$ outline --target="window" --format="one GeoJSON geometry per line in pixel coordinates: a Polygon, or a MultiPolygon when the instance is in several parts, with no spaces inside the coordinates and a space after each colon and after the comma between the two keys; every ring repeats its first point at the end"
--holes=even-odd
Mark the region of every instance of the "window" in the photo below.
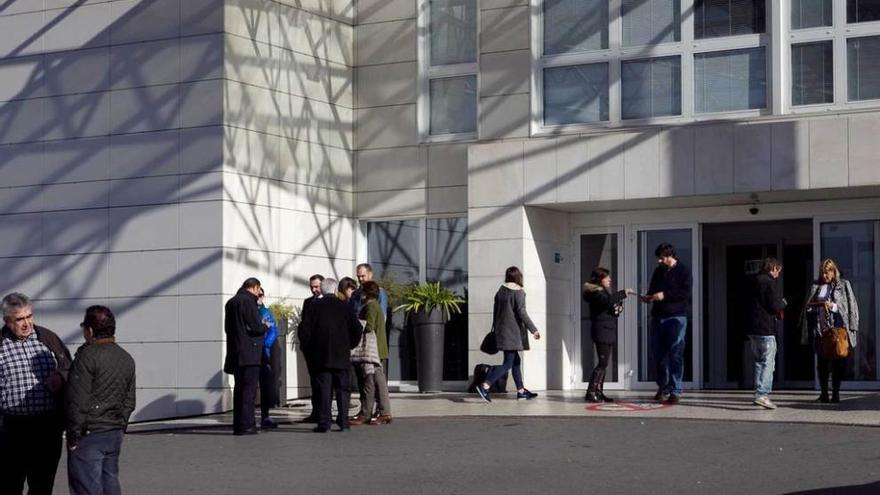
{"type": "Polygon", "coordinates": [[[791,55],[792,59],[792,105],[804,105],[833,103],[833,41],[820,41],[822,42],[807,43],[792,45],[791,55]]]}
{"type": "Polygon", "coordinates": [[[832,0],[791,0],[791,29],[803,29],[815,27],[832,26],[832,0]]]}
{"type": "Polygon", "coordinates": [[[865,22],[880,21],[880,1],[874,0],[847,0],[847,23],[860,23],[865,22]]]}
{"type": "Polygon", "coordinates": [[[880,35],[875,37],[853,38],[847,40],[848,92],[848,100],[853,101],[880,99],[880,35]]]}
{"type": "Polygon", "coordinates": [[[622,43],[623,47],[638,46],[646,46],[660,43],[677,42],[681,40],[680,0],[623,0],[621,8],[622,25],[622,43]]]}
{"type": "Polygon", "coordinates": [[[558,127],[593,126],[618,127],[633,119],[644,123],[689,121],[710,113],[734,112],[758,115],[768,112],[771,97],[768,62],[768,38],[766,34],[767,3],[763,0],[601,0],[540,0],[532,26],[537,35],[533,41],[533,131],[555,131],[558,127]]]}
{"type": "Polygon", "coordinates": [[[420,0],[419,29],[420,90],[419,105],[419,129],[423,140],[442,139],[474,139],[477,133],[478,85],[478,9],[476,0],[420,0]]]}
{"type": "MultiPolygon", "coordinates": [[[[422,281],[439,281],[446,287],[466,298],[467,294],[467,217],[453,217],[365,222],[368,261],[372,266],[376,280],[381,284],[405,284],[422,281]]],[[[417,379],[417,373],[412,328],[408,327],[403,312],[394,312],[390,321],[388,379],[396,381],[409,381],[417,379]]],[[[466,380],[468,376],[467,362],[468,356],[467,308],[465,304],[462,313],[451,318],[446,327],[444,362],[444,380],[466,380]]]]}
{"type": "Polygon", "coordinates": [[[694,0],[694,39],[700,39],[761,33],[765,31],[766,8],[764,0],[694,0]]]}
{"type": "Polygon", "coordinates": [[[544,69],[544,97],[545,123],[552,125],[605,121],[609,119],[608,107],[609,91],[607,63],[590,64],[548,68],[544,69]]]}
{"type": "Polygon", "coordinates": [[[695,54],[695,112],[700,113],[730,111],[765,108],[767,100],[765,48],[761,47],[749,49],[695,54]]]}
{"type": "Polygon", "coordinates": [[[681,114],[681,76],[680,57],[665,57],[651,59],[624,61],[621,68],[622,90],[622,113],[623,119],[636,119],[663,116],[677,115],[681,114]]]}

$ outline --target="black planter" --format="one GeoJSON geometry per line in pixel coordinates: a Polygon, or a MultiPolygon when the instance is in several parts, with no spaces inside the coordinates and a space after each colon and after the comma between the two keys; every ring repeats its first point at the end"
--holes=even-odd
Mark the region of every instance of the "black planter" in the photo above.
{"type": "Polygon", "coordinates": [[[443,313],[436,309],[429,313],[422,311],[411,314],[410,320],[413,325],[417,364],[417,374],[419,391],[423,393],[441,391],[443,374],[445,319],[443,313]]]}

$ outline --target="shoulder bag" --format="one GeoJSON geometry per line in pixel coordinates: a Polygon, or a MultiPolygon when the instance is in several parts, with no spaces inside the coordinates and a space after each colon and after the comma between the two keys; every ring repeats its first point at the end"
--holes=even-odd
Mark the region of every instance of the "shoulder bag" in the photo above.
{"type": "Polygon", "coordinates": [[[482,341],[480,346],[480,350],[485,353],[491,355],[497,354],[499,351],[495,332],[494,327],[486,335],[482,341]]]}

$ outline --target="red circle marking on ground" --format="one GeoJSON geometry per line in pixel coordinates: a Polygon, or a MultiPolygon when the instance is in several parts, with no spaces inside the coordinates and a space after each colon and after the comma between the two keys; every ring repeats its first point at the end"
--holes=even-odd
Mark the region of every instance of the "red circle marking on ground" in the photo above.
{"type": "Polygon", "coordinates": [[[615,402],[611,403],[601,403],[585,407],[585,410],[603,412],[639,412],[656,410],[669,407],[669,405],[655,402],[640,402],[636,403],[628,402],[615,402]]]}

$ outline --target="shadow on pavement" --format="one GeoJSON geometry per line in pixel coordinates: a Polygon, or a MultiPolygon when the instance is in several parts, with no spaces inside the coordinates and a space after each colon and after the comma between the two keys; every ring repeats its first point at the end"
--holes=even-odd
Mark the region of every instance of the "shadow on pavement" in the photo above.
{"type": "Polygon", "coordinates": [[[871,483],[859,485],[851,485],[845,486],[824,488],[811,490],[793,492],[789,492],[783,495],[856,495],[867,494],[874,495],[880,493],[880,481],[871,483]]]}

